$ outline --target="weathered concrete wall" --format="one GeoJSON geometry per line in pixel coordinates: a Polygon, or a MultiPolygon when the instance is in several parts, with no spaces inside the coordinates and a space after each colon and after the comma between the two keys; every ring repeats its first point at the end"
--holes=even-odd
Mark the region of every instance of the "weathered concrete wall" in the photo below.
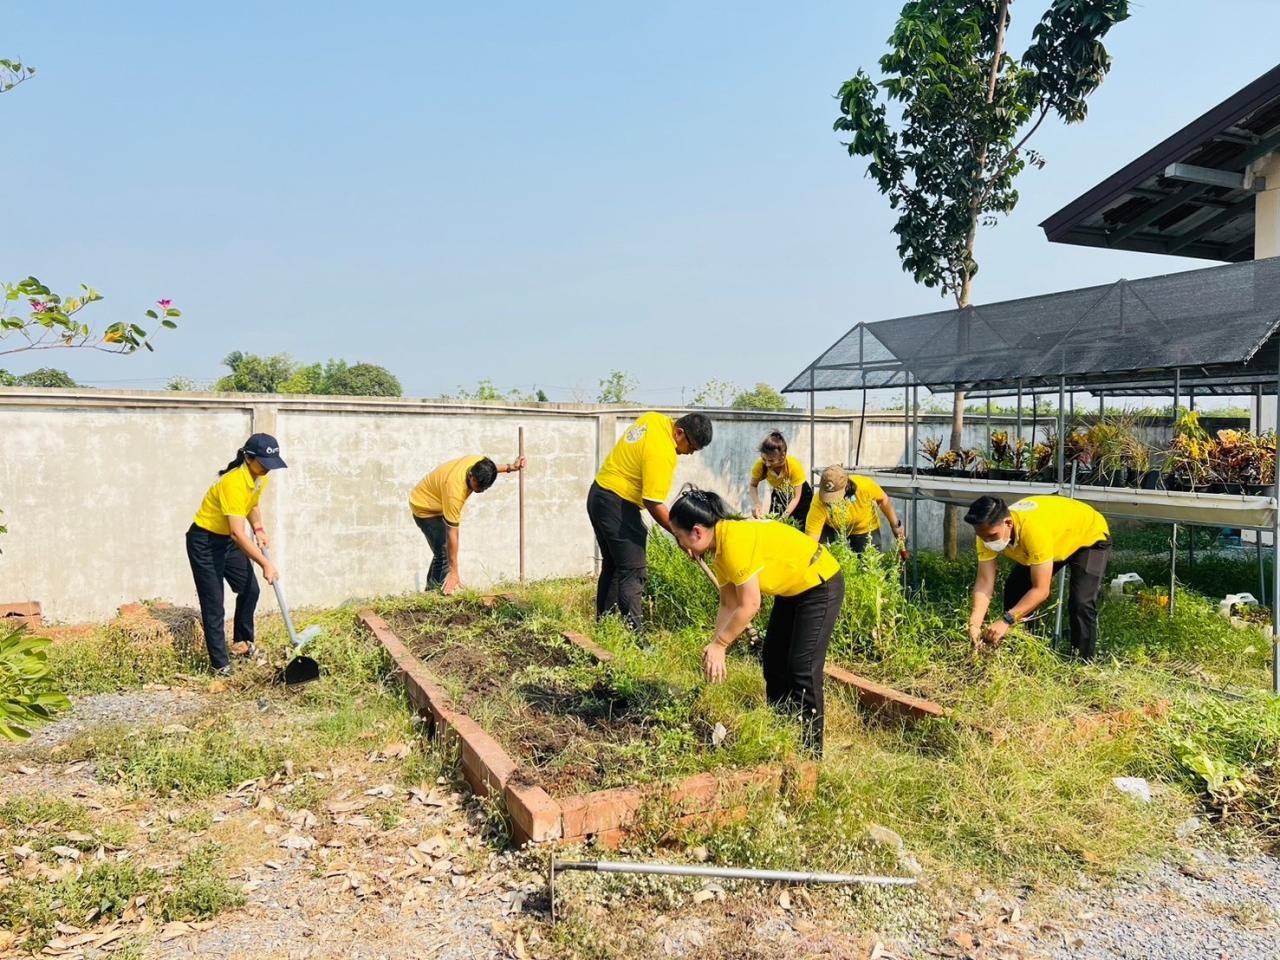
{"type": "MultiPolygon", "coordinates": [[[[273,477],[262,506],[291,601],[301,605],[332,605],[352,598],[413,590],[429,564],[429,552],[408,511],[407,496],[422,475],[444,460],[474,451],[505,461],[516,458],[518,429],[524,427],[529,464],[526,481],[527,574],[531,578],[585,575],[594,569],[594,543],[583,502],[598,462],[640,411],[613,407],[542,405],[534,408],[452,405],[425,401],[138,392],[0,389],[0,508],[11,533],[0,538],[0,601],[40,600],[49,619],[71,621],[106,618],[122,603],[150,597],[191,605],[195,599],[182,537],[205,491],[250,431],[277,435],[291,467],[273,477]]],[[[716,490],[744,509],[749,505],[748,476],[760,442],[771,429],[783,430],[793,454],[815,471],[832,462],[886,467],[910,460],[901,413],[869,412],[865,426],[854,416],[818,414],[812,463],[806,414],[709,411],[715,423],[716,438],[709,450],[680,459],[673,495],[685,481],[716,490]]],[[[518,576],[517,476],[500,476],[493,489],[469,501],[462,534],[462,571],[466,584],[481,587],[518,576]]],[[[940,546],[942,507],[923,501],[919,506],[917,546],[940,546]]],[[[918,439],[947,436],[949,416],[924,416],[918,439]]],[[[986,448],[986,420],[970,416],[963,444],[986,448]]],[[[1168,425],[1153,428],[1153,442],[1162,442],[1168,425]]],[[[994,429],[1012,423],[995,417],[994,429]]]]}
{"type": "MultiPolygon", "coordinates": [[[[290,468],[273,476],[262,506],[290,600],[300,606],[330,605],[358,597],[412,590],[430,561],[426,544],[411,518],[406,498],[423,474],[444,460],[469,452],[485,452],[502,461],[516,458],[518,428],[523,427],[530,465],[526,477],[527,573],[532,579],[591,573],[595,547],[583,504],[598,461],[638,412],[630,409],[558,406],[525,409],[382,400],[95,391],[0,390],[0,506],[11,532],[0,540],[0,601],[37,599],[53,621],[80,621],[109,617],[120,604],[146,597],[191,605],[196,601],[182,539],[202,496],[250,431],[277,435],[290,468]]],[[[748,504],[747,475],[766,432],[781,428],[801,462],[809,463],[809,427],[806,415],[711,411],[717,434],[711,449],[681,460],[676,480],[718,489],[741,504],[748,504]]],[[[470,500],[462,529],[462,573],[467,584],[480,587],[518,575],[517,476],[500,476],[493,489],[470,500]]],[[[857,421],[841,416],[817,416],[817,465],[851,459],[857,421]]],[[[883,456],[897,459],[902,450],[887,439],[883,456]]]]}

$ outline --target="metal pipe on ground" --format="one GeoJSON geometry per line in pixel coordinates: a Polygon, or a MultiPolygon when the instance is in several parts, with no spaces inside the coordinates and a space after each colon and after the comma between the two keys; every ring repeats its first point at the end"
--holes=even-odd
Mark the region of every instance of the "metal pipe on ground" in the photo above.
{"type": "Polygon", "coordinates": [[[918,884],[917,878],[880,875],[827,873],[659,863],[653,862],[585,861],[558,861],[552,852],[548,867],[548,889],[552,922],[556,920],[555,878],[558,873],[570,871],[623,874],[682,876],[712,879],[734,879],[803,884],[864,885],[912,887],[918,884]]]}

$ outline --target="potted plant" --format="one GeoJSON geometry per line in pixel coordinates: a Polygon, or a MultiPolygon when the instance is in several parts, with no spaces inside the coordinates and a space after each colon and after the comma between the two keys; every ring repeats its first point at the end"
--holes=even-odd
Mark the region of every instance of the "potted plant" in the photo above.
{"type": "Polygon", "coordinates": [[[1038,482],[1052,482],[1056,481],[1055,460],[1057,449],[1057,442],[1055,434],[1048,434],[1044,441],[1035,443],[1032,449],[1028,469],[1029,479],[1038,482]]]}
{"type": "Polygon", "coordinates": [[[938,454],[934,461],[933,474],[941,476],[951,476],[958,472],[961,462],[960,454],[955,451],[948,450],[938,454]]]}
{"type": "Polygon", "coordinates": [[[1186,412],[1179,417],[1175,427],[1175,435],[1168,449],[1165,464],[1167,468],[1166,486],[1171,490],[1189,491],[1207,488],[1213,480],[1212,466],[1216,445],[1199,423],[1199,414],[1195,412],[1186,412]]]}
{"type": "Polygon", "coordinates": [[[1016,480],[1022,478],[1022,465],[1019,461],[1026,451],[1026,441],[1020,438],[1011,444],[1008,431],[996,431],[991,434],[989,466],[989,477],[998,480],[1016,480]]]}
{"type": "Polygon", "coordinates": [[[965,448],[959,452],[959,463],[962,471],[977,478],[986,479],[990,470],[990,464],[980,451],[975,448],[965,448]]]}
{"type": "Polygon", "coordinates": [[[926,438],[921,445],[920,455],[929,465],[928,469],[932,472],[937,473],[938,459],[941,454],[942,441],[938,438],[926,438]]]}

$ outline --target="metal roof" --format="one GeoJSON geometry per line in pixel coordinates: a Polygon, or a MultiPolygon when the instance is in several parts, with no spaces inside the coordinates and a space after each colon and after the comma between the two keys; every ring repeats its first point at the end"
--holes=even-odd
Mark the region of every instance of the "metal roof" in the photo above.
{"type": "Polygon", "coordinates": [[[1250,163],[1280,148],[1280,68],[1275,67],[1043,221],[1042,225],[1049,241],[1234,262],[1254,258],[1254,191],[1259,187],[1249,171],[1250,163]]]}
{"type": "Polygon", "coordinates": [[[1143,387],[1170,383],[1176,368],[1187,385],[1202,384],[1205,392],[1249,392],[1260,382],[1268,393],[1276,391],[1277,349],[1262,349],[1280,330],[1280,257],[1077,289],[854,326],[783,388],[783,392],[886,388],[914,383],[931,388],[1007,392],[1019,389],[1056,389],[1062,377],[1074,388],[1141,391],[1143,387]]]}

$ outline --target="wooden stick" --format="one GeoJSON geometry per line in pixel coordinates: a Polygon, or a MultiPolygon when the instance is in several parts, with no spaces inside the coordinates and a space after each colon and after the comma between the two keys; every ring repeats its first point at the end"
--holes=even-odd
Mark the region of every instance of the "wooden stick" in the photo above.
{"type": "MultiPolygon", "coordinates": [[[[525,510],[525,469],[520,469],[518,476],[518,530],[519,552],[519,581],[524,582],[526,578],[526,533],[525,510]]],[[[518,459],[522,460],[525,456],[525,450],[524,427],[519,427],[518,432],[518,459]]]]}

